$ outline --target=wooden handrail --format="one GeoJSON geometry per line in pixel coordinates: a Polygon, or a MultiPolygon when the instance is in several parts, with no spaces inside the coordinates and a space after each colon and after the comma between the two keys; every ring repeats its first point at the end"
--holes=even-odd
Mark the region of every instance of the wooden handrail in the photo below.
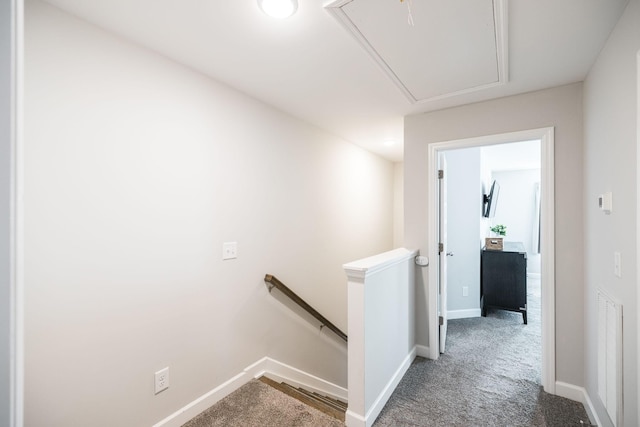
{"type": "Polygon", "coordinates": [[[269,293],[274,286],[319,321],[321,322],[322,326],[325,326],[331,330],[340,337],[346,341],[348,341],[347,335],[307,303],[273,275],[267,274],[264,279],[269,285],[269,293]]]}

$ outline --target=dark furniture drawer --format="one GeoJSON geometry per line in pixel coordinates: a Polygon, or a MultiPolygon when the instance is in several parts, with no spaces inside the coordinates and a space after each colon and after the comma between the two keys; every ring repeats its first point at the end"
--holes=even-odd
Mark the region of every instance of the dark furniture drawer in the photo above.
{"type": "Polygon", "coordinates": [[[486,307],[522,312],[524,323],[527,324],[527,307],[526,258],[526,252],[523,244],[519,242],[504,242],[504,250],[488,250],[484,247],[481,252],[481,299],[480,303],[482,316],[486,316],[486,307]]]}

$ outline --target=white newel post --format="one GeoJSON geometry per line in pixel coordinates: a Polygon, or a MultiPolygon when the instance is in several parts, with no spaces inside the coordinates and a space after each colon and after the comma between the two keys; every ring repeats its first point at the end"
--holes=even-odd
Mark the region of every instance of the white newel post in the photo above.
{"type": "Polygon", "coordinates": [[[366,427],[371,426],[409,366],[415,355],[415,271],[414,258],[418,252],[402,248],[343,265],[348,278],[348,408],[345,421],[349,427],[366,427]]]}

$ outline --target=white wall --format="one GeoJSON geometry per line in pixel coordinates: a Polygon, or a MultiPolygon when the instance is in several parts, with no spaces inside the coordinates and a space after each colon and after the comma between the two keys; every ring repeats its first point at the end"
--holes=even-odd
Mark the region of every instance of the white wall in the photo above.
{"type": "Polygon", "coordinates": [[[479,316],[480,302],[480,250],[481,246],[479,238],[482,213],[482,184],[480,178],[480,148],[468,148],[470,149],[452,150],[445,152],[447,164],[447,236],[448,250],[455,255],[447,258],[447,310],[455,317],[471,317],[467,310],[477,310],[479,316]],[[468,296],[463,296],[463,287],[468,287],[468,296]]]}
{"type": "Polygon", "coordinates": [[[400,248],[404,246],[404,201],[403,197],[404,195],[403,188],[404,172],[403,163],[399,162],[394,163],[394,189],[393,193],[394,225],[394,230],[393,234],[394,238],[394,248],[400,248]]]}
{"type": "MultiPolygon", "coordinates": [[[[502,181],[507,180],[506,195],[498,202],[500,209],[496,211],[497,219],[486,220],[482,230],[488,233],[491,226],[500,223],[511,223],[507,229],[507,240],[523,242],[528,253],[527,262],[527,274],[541,274],[541,255],[534,252],[533,243],[533,226],[535,206],[535,196],[534,183],[540,183],[541,153],[541,141],[534,140],[507,144],[494,145],[482,148],[482,164],[483,176],[486,180],[484,185],[490,185],[494,177],[494,171],[507,174],[499,183],[504,187],[502,181]],[[508,219],[503,216],[505,209],[512,212],[508,219]],[[508,205],[503,208],[503,200],[508,205]]],[[[502,187],[501,194],[506,190],[502,187]]]]}
{"type": "Polygon", "coordinates": [[[28,2],[26,21],[25,158],[26,426],[137,426],[153,424],[217,386],[265,355],[346,387],[346,346],[326,329],[321,333],[269,294],[263,281],[264,273],[274,274],[333,322],[346,331],[346,277],[341,267],[345,262],[389,250],[393,243],[393,164],[155,54],[125,42],[36,0],[28,2]],[[169,365],[171,388],[155,397],[153,391],[153,372],[169,365]],[[237,240],[239,259],[222,262],[222,243],[237,240]]]}
{"type": "MultiPolygon", "coordinates": [[[[583,306],[578,302],[583,300],[583,258],[582,195],[579,190],[582,185],[582,87],[580,83],[423,114],[405,117],[405,245],[426,252],[435,240],[428,235],[427,218],[427,186],[429,169],[427,160],[428,144],[438,142],[553,126],[555,127],[555,154],[556,304],[556,375],[558,380],[579,386],[583,386],[583,306]]],[[[426,288],[428,284],[428,273],[425,269],[418,277],[418,321],[417,340],[419,345],[428,345],[428,328],[426,288]]]]}
{"type": "Polygon", "coordinates": [[[533,231],[534,223],[537,219],[535,215],[536,209],[535,197],[536,189],[535,185],[540,183],[540,169],[535,169],[514,171],[493,171],[493,177],[500,185],[500,193],[495,216],[491,221],[491,225],[502,224],[507,226],[505,240],[522,242],[528,254],[532,254],[533,231]]]}
{"type": "Polygon", "coordinates": [[[637,189],[637,85],[636,56],[640,46],[640,1],[631,0],[625,12],[588,75],[584,85],[585,165],[584,197],[585,233],[585,365],[586,387],[604,427],[611,425],[597,393],[597,340],[596,291],[601,286],[609,295],[623,304],[624,426],[638,426],[637,357],[638,328],[637,323],[637,189]],[[608,216],[598,210],[597,196],[608,191],[613,192],[613,212],[608,216]],[[613,275],[613,251],[620,251],[622,258],[622,278],[613,275]]]}

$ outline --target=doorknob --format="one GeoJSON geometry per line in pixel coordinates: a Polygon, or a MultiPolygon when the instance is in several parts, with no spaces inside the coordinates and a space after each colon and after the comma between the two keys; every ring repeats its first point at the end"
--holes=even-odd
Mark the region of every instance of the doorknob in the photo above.
{"type": "Polygon", "coordinates": [[[448,252],[447,251],[446,256],[454,256],[454,253],[452,252],[448,252]]]}

